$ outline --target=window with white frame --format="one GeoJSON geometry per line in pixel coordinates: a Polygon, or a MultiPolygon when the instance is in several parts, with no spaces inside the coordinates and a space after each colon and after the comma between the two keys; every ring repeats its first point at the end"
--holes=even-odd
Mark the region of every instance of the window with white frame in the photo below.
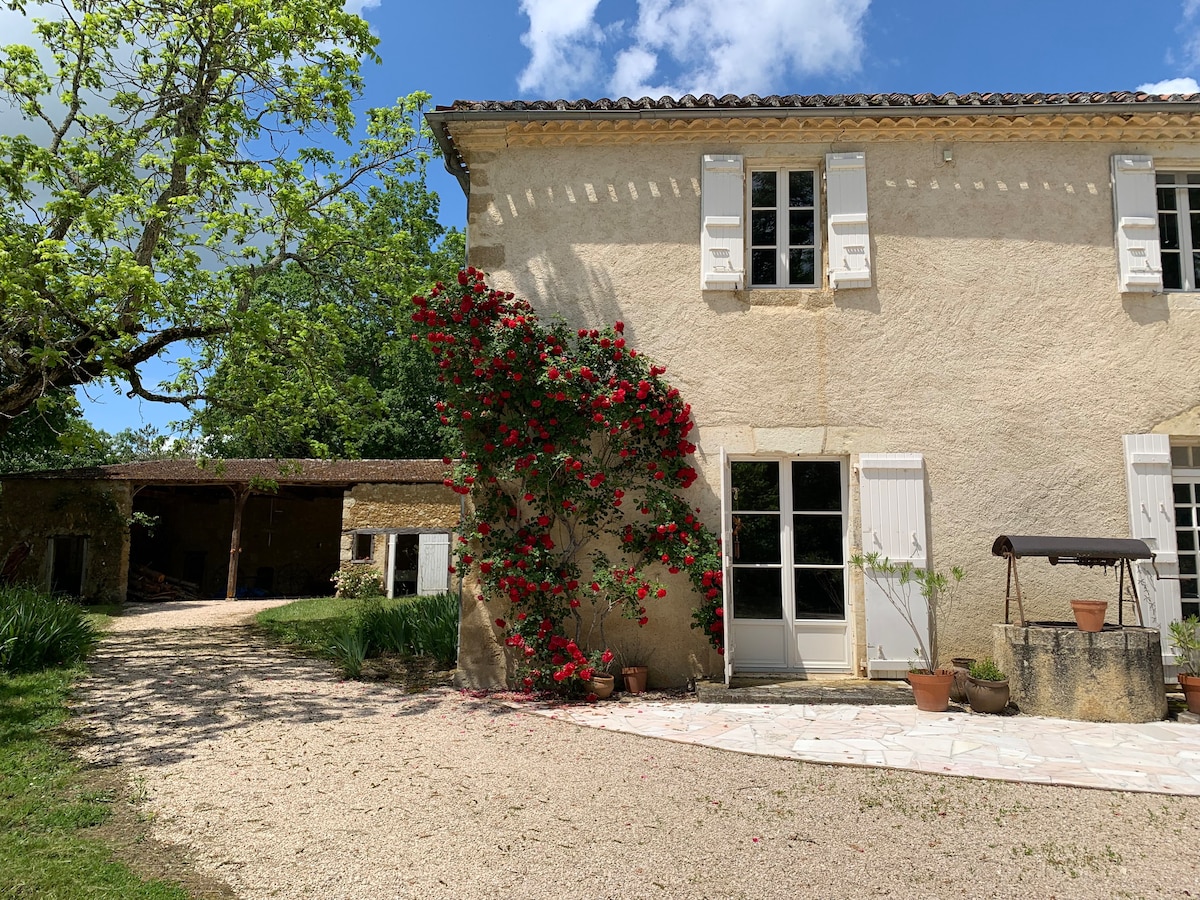
{"type": "Polygon", "coordinates": [[[1200,615],[1200,531],[1200,446],[1171,446],[1171,455],[1176,537],[1179,563],[1180,593],[1182,616],[1200,615]]]}
{"type": "Polygon", "coordinates": [[[731,490],[732,596],[734,619],[845,620],[845,522],[843,500],[843,472],[841,462],[825,460],[735,460],[730,463],[731,490]]]}
{"type": "Polygon", "coordinates": [[[1197,291],[1198,287],[1197,271],[1200,265],[1200,173],[1155,172],[1162,273],[1163,290],[1197,291]]]}
{"type": "Polygon", "coordinates": [[[865,154],[862,150],[826,154],[823,172],[818,166],[748,163],[738,154],[705,154],[702,159],[700,247],[701,251],[700,284],[702,290],[735,291],[750,288],[864,288],[872,285],[865,154]]]}
{"type": "Polygon", "coordinates": [[[810,169],[770,168],[751,168],[748,179],[750,219],[750,283],[752,287],[814,287],[817,283],[817,261],[820,257],[818,244],[817,173],[810,169]]]}

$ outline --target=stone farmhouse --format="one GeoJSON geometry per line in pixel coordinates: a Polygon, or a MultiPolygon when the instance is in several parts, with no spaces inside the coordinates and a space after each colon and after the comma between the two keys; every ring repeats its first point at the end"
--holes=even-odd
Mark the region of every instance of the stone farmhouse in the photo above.
{"type": "Polygon", "coordinates": [[[439,460],[214,460],[169,459],[98,467],[30,473],[0,477],[0,560],[6,579],[33,583],[90,601],[123,601],[133,585],[163,596],[218,598],[332,595],[331,576],[343,565],[376,569],[383,577],[388,596],[437,593],[451,588],[448,570],[451,535],[458,529],[461,513],[460,499],[442,484],[444,467],[439,460]],[[154,572],[150,585],[139,584],[139,573],[154,572]]]}
{"type": "MultiPolygon", "coordinates": [[[[722,660],[689,625],[691,599],[682,580],[653,625],[653,677],[663,684],[723,672],[902,674],[913,656],[913,637],[879,587],[848,563],[859,550],[938,569],[966,568],[957,603],[938,631],[947,656],[990,654],[993,623],[1004,622],[1005,564],[989,552],[998,534],[1139,537],[1156,552],[1154,563],[1136,566],[1143,621],[1158,628],[1198,610],[1200,469],[1200,96],[1077,93],[1029,94],[788,96],[534,102],[455,102],[426,116],[468,199],[468,262],[545,313],[588,328],[623,319],[631,343],[661,364],[692,405],[699,435],[695,504],[723,534],[728,652],[722,660]]],[[[1021,576],[1030,619],[1070,620],[1069,599],[1089,595],[1116,601],[1114,573],[1071,566],[1030,566],[1021,576]]],[[[502,677],[490,617],[469,604],[463,617],[461,667],[480,684],[502,677]]]]}

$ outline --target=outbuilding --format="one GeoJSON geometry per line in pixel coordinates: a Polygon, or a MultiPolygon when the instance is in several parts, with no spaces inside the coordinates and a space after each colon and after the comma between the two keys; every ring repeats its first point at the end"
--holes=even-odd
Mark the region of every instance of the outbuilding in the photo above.
{"type": "Polygon", "coordinates": [[[341,566],[374,568],[383,575],[387,594],[434,593],[449,589],[449,548],[462,513],[459,498],[442,483],[444,465],[438,460],[217,460],[169,459],[107,466],[9,475],[0,480],[0,569],[7,580],[27,582],[92,601],[124,601],[133,583],[136,593],[155,583],[174,586],[176,595],[225,598],[330,595],[335,590],[331,578],[341,566]]]}

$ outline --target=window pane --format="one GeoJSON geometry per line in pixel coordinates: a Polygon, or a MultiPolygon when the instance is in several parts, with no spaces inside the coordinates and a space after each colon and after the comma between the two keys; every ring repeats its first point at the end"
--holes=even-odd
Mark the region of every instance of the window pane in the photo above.
{"type": "Polygon", "coordinates": [[[1187,194],[1188,210],[1200,210],[1200,188],[1188,188],[1187,194]]]}
{"type": "Polygon", "coordinates": [[[752,207],[775,207],[777,203],[777,173],[772,171],[765,172],[752,172],[752,184],[751,203],[752,207]]]}
{"type": "Polygon", "coordinates": [[[1174,499],[1176,503],[1190,503],[1192,499],[1192,486],[1188,483],[1176,483],[1173,485],[1174,499]]]}
{"type": "Polygon", "coordinates": [[[841,511],[842,505],[841,464],[835,461],[793,461],[792,466],[793,508],[797,511],[841,511]]]}
{"type": "Polygon", "coordinates": [[[768,511],[779,510],[779,464],[774,461],[735,461],[730,463],[733,511],[768,511]]]}
{"type": "Polygon", "coordinates": [[[773,249],[765,250],[752,250],[751,273],[751,284],[756,285],[774,285],[778,282],[776,278],[777,264],[777,252],[773,249]]]}
{"type": "Polygon", "coordinates": [[[1164,252],[1162,253],[1163,279],[1164,289],[1182,289],[1181,255],[1177,252],[1164,252]]]}
{"type": "Polygon", "coordinates": [[[795,619],[845,619],[844,594],[844,580],[842,570],[795,569],[795,619]]]}
{"type": "Polygon", "coordinates": [[[1179,554],[1180,575],[1197,575],[1197,562],[1195,554],[1179,554]]]}
{"type": "Polygon", "coordinates": [[[810,249],[791,249],[789,253],[789,285],[815,285],[815,272],[814,251],[810,249]]]}
{"type": "Polygon", "coordinates": [[[762,619],[782,619],[782,598],[781,569],[775,568],[743,568],[735,566],[732,570],[733,611],[735,618],[762,619]]]}
{"type": "Polygon", "coordinates": [[[772,247],[776,246],[776,223],[777,215],[772,209],[763,211],[753,211],[751,218],[751,237],[752,245],[759,246],[764,245],[772,247]]]}
{"type": "Polygon", "coordinates": [[[816,564],[839,565],[844,563],[842,517],[838,515],[797,515],[793,517],[793,537],[795,560],[796,564],[816,564]]]}
{"type": "Polygon", "coordinates": [[[1179,228],[1177,215],[1171,214],[1159,213],[1160,239],[1161,245],[1164,249],[1179,250],[1179,228]]]}
{"type": "Polygon", "coordinates": [[[1181,530],[1177,532],[1177,546],[1180,551],[1190,551],[1196,549],[1195,542],[1195,533],[1190,530],[1181,530]]]}
{"type": "Polygon", "coordinates": [[[1184,618],[1193,615],[1200,615],[1200,603],[1181,603],[1182,614],[1184,618]]]}
{"type": "Polygon", "coordinates": [[[1175,182],[1175,175],[1172,173],[1165,173],[1160,171],[1156,171],[1156,184],[1163,185],[1173,185],[1175,182]]]}
{"type": "Polygon", "coordinates": [[[1173,466],[1182,467],[1190,467],[1189,447],[1185,446],[1173,446],[1171,449],[1171,461],[1173,466]]]}
{"type": "Polygon", "coordinates": [[[789,205],[793,207],[802,206],[814,206],[814,173],[810,171],[794,171],[789,173],[789,205]]]}
{"type": "Polygon", "coordinates": [[[794,246],[798,245],[811,246],[815,243],[814,237],[815,233],[814,214],[812,210],[790,210],[789,215],[789,245],[794,246]]]}
{"type": "Polygon", "coordinates": [[[750,564],[755,563],[781,563],[781,552],[778,515],[749,515],[739,514],[732,517],[732,558],[734,563],[750,564]]]}
{"type": "Polygon", "coordinates": [[[1187,506],[1176,506],[1176,522],[1177,526],[1186,526],[1190,527],[1194,524],[1193,519],[1193,511],[1191,507],[1187,506]]]}
{"type": "Polygon", "coordinates": [[[1176,195],[1174,188],[1166,187],[1168,188],[1161,187],[1157,189],[1158,203],[1159,210],[1177,210],[1176,195]]]}
{"type": "Polygon", "coordinates": [[[1181,594],[1182,598],[1192,598],[1194,599],[1198,597],[1197,586],[1197,580],[1193,578],[1181,578],[1180,582],[1181,594]]]}

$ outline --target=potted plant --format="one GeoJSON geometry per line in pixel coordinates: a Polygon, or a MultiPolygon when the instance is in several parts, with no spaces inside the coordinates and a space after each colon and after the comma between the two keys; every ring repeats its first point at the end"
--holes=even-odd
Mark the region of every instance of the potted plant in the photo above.
{"type": "Polygon", "coordinates": [[[954,677],[953,669],[942,667],[939,662],[938,630],[939,622],[950,613],[958,585],[966,574],[961,567],[952,567],[948,573],[915,567],[909,562],[897,564],[878,553],[854,554],[849,561],[881,589],[910,628],[917,642],[914,652],[918,657],[910,666],[908,677],[918,709],[939,712],[948,710],[954,677]],[[918,604],[914,589],[922,602],[918,604]]]}
{"type": "Polygon", "coordinates": [[[967,698],[973,711],[981,713],[999,713],[1008,705],[1010,697],[1010,688],[1007,675],[999,669],[989,656],[970,665],[966,688],[967,698]]]}
{"type": "Polygon", "coordinates": [[[1177,678],[1186,700],[1189,712],[1200,713],[1200,632],[1200,617],[1193,614],[1180,622],[1170,622],[1169,629],[1172,641],[1176,649],[1176,662],[1180,669],[1177,678]]]}
{"type": "Polygon", "coordinates": [[[592,675],[585,682],[586,689],[599,700],[607,699],[613,693],[615,686],[615,678],[608,670],[614,657],[613,653],[607,649],[602,652],[594,651],[588,656],[592,675]]]}
{"type": "Polygon", "coordinates": [[[625,691],[632,694],[642,694],[646,689],[648,677],[648,662],[652,651],[646,649],[638,639],[635,637],[626,639],[625,643],[618,650],[621,662],[621,672],[623,679],[625,691]]]}

